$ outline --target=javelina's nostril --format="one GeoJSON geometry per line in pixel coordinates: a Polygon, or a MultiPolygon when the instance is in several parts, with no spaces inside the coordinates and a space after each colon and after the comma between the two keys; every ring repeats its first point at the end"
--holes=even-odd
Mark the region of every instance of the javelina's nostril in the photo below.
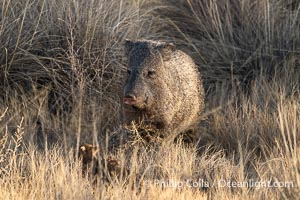
{"type": "Polygon", "coordinates": [[[124,104],[131,105],[135,105],[136,103],[136,96],[132,94],[129,94],[125,95],[124,99],[123,97],[124,104]]]}

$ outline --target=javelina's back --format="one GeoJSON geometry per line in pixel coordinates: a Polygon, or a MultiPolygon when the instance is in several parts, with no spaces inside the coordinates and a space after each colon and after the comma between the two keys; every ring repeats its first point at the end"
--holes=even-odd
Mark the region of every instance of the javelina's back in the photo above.
{"type": "Polygon", "coordinates": [[[128,58],[128,75],[124,89],[124,118],[126,123],[143,120],[147,123],[160,130],[165,134],[177,134],[194,128],[199,122],[201,114],[204,108],[204,91],[199,71],[190,56],[181,51],[176,49],[175,45],[159,41],[139,40],[137,41],[126,41],[125,46],[126,55],[128,58]]]}

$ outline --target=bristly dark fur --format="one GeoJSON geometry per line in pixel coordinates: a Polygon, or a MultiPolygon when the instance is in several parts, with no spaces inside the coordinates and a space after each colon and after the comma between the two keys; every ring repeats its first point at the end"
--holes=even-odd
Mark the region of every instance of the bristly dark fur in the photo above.
{"type": "Polygon", "coordinates": [[[124,96],[129,95],[136,97],[135,105],[124,105],[124,114],[125,124],[134,121],[138,122],[142,120],[159,130],[165,135],[175,135],[195,128],[200,121],[201,115],[204,108],[204,90],[200,74],[197,67],[191,57],[176,48],[174,44],[159,41],[143,40],[132,41],[128,40],[125,43],[125,54],[128,58],[128,75],[124,89],[124,96]]]}

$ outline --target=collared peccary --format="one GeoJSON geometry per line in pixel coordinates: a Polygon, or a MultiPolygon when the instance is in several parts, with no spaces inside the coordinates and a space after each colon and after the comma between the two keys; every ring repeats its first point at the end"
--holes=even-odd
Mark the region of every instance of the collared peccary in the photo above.
{"type": "Polygon", "coordinates": [[[123,100],[124,106],[123,111],[125,123],[129,123],[133,121],[137,122],[142,121],[152,126],[164,136],[175,135],[194,129],[200,121],[201,114],[204,108],[204,96],[205,96],[200,74],[197,67],[191,57],[176,48],[174,44],[160,41],[142,40],[136,40],[134,41],[126,40],[125,45],[125,53],[128,60],[128,73],[126,82],[124,88],[124,95],[123,100]]]}
{"type": "Polygon", "coordinates": [[[118,159],[110,156],[106,157],[105,158],[98,155],[100,153],[100,149],[97,147],[90,144],[85,144],[80,146],[78,153],[78,157],[81,159],[82,163],[82,174],[85,175],[90,175],[91,177],[96,178],[95,176],[99,175],[101,176],[102,175],[103,180],[108,181],[116,176],[117,177],[121,177],[121,176],[125,177],[128,173],[127,169],[122,169],[121,160],[118,159]]]}

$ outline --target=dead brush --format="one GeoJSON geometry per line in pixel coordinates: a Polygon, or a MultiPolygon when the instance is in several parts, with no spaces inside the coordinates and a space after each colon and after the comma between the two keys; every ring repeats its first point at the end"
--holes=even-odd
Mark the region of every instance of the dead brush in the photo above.
{"type": "MultiPolygon", "coordinates": [[[[264,0],[248,0],[244,1],[236,0],[229,0],[213,1],[199,0],[191,1],[189,0],[179,1],[174,5],[174,1],[171,0],[161,4],[168,6],[163,8],[163,13],[159,8],[157,14],[162,17],[157,23],[166,22],[160,27],[164,38],[172,38],[176,45],[189,52],[199,67],[203,77],[206,89],[224,81],[239,81],[247,91],[251,81],[261,74],[271,79],[275,73],[282,72],[286,69],[284,63],[285,62],[298,57],[300,43],[299,30],[299,4],[291,0],[270,1],[264,0]],[[166,32],[165,29],[172,30],[166,32]],[[290,5],[294,5],[292,9],[290,5]]],[[[294,64],[294,70],[300,65],[294,64]]]]}
{"type": "MultiPolygon", "coordinates": [[[[7,179],[7,180],[16,173],[18,167],[23,163],[18,161],[24,156],[24,149],[22,149],[23,145],[24,145],[23,140],[24,129],[23,128],[23,117],[22,119],[18,126],[17,125],[17,129],[13,135],[10,135],[7,130],[7,129],[3,132],[1,133],[0,146],[1,144],[0,153],[0,175],[3,179],[7,179]]],[[[2,115],[0,117],[0,122],[2,119],[5,115],[7,111],[7,108],[2,115]]],[[[22,179],[21,177],[18,178],[22,179]]]]}

